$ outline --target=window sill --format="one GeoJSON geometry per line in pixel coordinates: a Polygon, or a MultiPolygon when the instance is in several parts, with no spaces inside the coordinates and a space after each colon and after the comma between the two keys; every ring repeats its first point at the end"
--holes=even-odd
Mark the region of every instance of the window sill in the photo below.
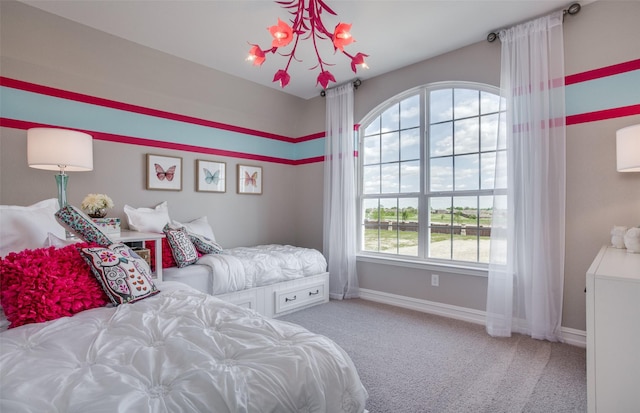
{"type": "Polygon", "coordinates": [[[410,257],[384,257],[377,255],[370,255],[361,253],[356,256],[358,262],[364,262],[401,267],[413,268],[432,271],[445,272],[457,274],[476,276],[488,277],[488,266],[485,264],[471,265],[466,265],[458,263],[451,263],[428,261],[413,259],[410,257]]]}

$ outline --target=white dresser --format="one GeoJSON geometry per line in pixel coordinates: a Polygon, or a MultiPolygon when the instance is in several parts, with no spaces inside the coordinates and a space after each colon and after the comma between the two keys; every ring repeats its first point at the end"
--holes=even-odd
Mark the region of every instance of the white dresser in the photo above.
{"type": "Polygon", "coordinates": [[[624,249],[603,246],[587,272],[586,314],[587,318],[587,369],[588,411],[602,413],[640,413],[640,254],[629,253],[624,249]]]}

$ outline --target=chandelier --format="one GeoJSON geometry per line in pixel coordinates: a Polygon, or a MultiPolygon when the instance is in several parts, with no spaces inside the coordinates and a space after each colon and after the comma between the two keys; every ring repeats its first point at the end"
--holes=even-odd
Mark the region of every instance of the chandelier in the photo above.
{"type": "Polygon", "coordinates": [[[274,74],[273,82],[279,81],[282,88],[286,87],[290,82],[289,67],[293,59],[300,61],[295,54],[300,40],[312,39],[318,63],[309,70],[319,69],[316,86],[320,84],[325,90],[330,82],[336,82],[335,76],[325,67],[334,65],[325,61],[321,56],[318,50],[318,40],[329,40],[333,43],[334,53],[338,50],[351,60],[351,67],[354,73],[357,73],[357,66],[367,68],[365,60],[368,55],[360,53],[353,55],[344,50],[345,46],[351,44],[354,40],[350,32],[351,24],[339,22],[332,33],[328,31],[322,20],[322,13],[326,12],[333,15],[338,15],[321,0],[292,0],[290,1],[275,1],[284,8],[289,9],[289,13],[294,16],[291,22],[291,26],[278,18],[277,24],[268,28],[273,38],[270,49],[261,49],[257,44],[252,44],[247,60],[252,61],[254,66],[261,66],[266,59],[266,54],[271,53],[275,54],[278,49],[286,47],[293,41],[293,48],[288,52],[281,52],[280,54],[288,57],[287,63],[284,69],[280,69],[274,74]]]}

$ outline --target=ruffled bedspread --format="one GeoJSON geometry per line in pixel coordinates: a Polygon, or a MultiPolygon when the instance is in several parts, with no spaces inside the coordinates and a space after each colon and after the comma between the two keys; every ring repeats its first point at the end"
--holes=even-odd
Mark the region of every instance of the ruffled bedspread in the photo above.
{"type": "Polygon", "coordinates": [[[212,273],[212,294],[220,294],[237,291],[248,288],[263,286],[326,272],[327,264],[325,257],[317,250],[286,245],[270,244],[250,247],[240,247],[227,249],[221,254],[210,254],[202,256],[197,263],[208,266],[212,273]]]}
{"type": "Polygon", "coordinates": [[[166,282],[160,285],[161,294],[136,303],[85,311],[68,318],[23,326],[0,333],[0,411],[7,412],[276,412],[363,412],[367,394],[348,355],[331,340],[293,324],[270,319],[176,283],[166,282]]]}

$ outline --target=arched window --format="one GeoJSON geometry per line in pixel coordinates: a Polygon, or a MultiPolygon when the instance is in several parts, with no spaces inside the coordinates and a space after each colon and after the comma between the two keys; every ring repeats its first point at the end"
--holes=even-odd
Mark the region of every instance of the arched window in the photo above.
{"type": "Polygon", "coordinates": [[[464,82],[434,84],[410,90],[387,101],[365,117],[359,130],[359,154],[360,254],[402,257],[435,261],[459,261],[467,263],[489,263],[489,241],[494,200],[496,159],[500,156],[500,165],[506,160],[505,147],[498,144],[498,135],[504,136],[504,122],[501,116],[501,100],[498,89],[493,86],[464,82]]]}

